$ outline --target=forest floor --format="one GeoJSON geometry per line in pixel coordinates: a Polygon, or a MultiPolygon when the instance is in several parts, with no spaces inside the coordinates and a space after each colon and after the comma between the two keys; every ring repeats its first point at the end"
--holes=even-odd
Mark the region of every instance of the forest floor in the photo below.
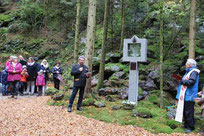
{"type": "MultiPolygon", "coordinates": [[[[119,126],[121,125],[107,123],[75,114],[75,111],[68,113],[66,108],[55,106],[51,106],[47,105],[47,101],[51,98],[48,96],[43,96],[41,97],[22,98],[14,99],[0,99],[0,107],[1,111],[0,116],[0,136],[59,136],[73,136],[71,135],[78,136],[117,136],[146,136],[159,135],[164,136],[171,135],[180,136],[186,134],[180,134],[176,133],[172,134],[154,134],[149,132],[142,128],[131,126],[132,125],[126,126],[119,126]]],[[[200,134],[187,134],[190,135],[202,135],[200,134]]]]}

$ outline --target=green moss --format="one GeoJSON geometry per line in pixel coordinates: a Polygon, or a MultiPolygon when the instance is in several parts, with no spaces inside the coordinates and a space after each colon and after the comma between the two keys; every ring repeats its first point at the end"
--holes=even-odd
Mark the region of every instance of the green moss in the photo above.
{"type": "Polygon", "coordinates": [[[111,80],[119,80],[118,77],[114,76],[112,76],[108,79],[111,80]]]}
{"type": "Polygon", "coordinates": [[[181,126],[182,124],[178,122],[177,122],[174,120],[168,120],[166,124],[166,126],[167,124],[170,128],[175,129],[181,126]]]}
{"type": "Polygon", "coordinates": [[[108,63],[104,65],[106,66],[104,67],[112,65],[116,65],[116,66],[120,67],[121,70],[127,74],[129,73],[129,65],[124,65],[120,63],[108,63]]]}
{"type": "Polygon", "coordinates": [[[59,92],[60,91],[54,88],[50,87],[45,91],[46,96],[47,95],[53,95],[59,92]]]}
{"type": "Polygon", "coordinates": [[[155,95],[150,95],[148,100],[152,103],[156,105],[160,104],[159,103],[159,97],[155,95]]]}
{"type": "Polygon", "coordinates": [[[7,21],[5,22],[11,21],[11,16],[3,14],[1,14],[0,17],[0,22],[2,22],[7,21]]]}

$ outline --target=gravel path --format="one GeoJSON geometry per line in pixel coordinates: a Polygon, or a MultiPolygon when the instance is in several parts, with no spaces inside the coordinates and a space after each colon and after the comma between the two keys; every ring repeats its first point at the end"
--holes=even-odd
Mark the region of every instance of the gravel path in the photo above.
{"type": "MultiPolygon", "coordinates": [[[[48,106],[46,103],[49,98],[45,96],[43,97],[24,98],[14,99],[0,99],[0,110],[1,108],[0,117],[0,136],[149,136],[156,135],[147,131],[142,128],[138,128],[133,126],[121,126],[114,124],[110,124],[99,121],[93,119],[89,119],[85,117],[75,114],[74,112],[70,113],[67,112],[67,109],[59,107],[53,106],[48,106]]],[[[172,135],[179,136],[184,134],[169,134],[172,135]]],[[[159,135],[165,136],[168,134],[160,134],[159,135]]]]}

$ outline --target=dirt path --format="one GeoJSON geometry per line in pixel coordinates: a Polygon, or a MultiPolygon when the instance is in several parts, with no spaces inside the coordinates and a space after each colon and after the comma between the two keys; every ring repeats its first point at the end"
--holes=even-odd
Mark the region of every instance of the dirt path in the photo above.
{"type": "MultiPolygon", "coordinates": [[[[148,132],[142,128],[138,128],[133,126],[121,126],[113,124],[108,124],[103,122],[77,115],[74,112],[70,113],[67,112],[67,109],[59,107],[53,106],[48,106],[46,103],[49,97],[36,97],[32,98],[21,98],[16,100],[14,99],[4,99],[0,100],[0,136],[151,136],[155,134],[148,132]]],[[[170,134],[178,136],[183,134],[170,134]]],[[[160,134],[158,135],[166,136],[166,134],[160,134]]]]}

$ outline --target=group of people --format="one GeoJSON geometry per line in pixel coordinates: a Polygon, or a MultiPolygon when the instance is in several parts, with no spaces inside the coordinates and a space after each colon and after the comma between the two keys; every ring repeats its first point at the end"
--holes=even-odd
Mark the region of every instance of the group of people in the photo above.
{"type": "MultiPolygon", "coordinates": [[[[29,94],[33,95],[35,90],[35,86],[37,86],[38,94],[40,97],[45,91],[47,86],[47,82],[49,79],[49,73],[52,72],[53,76],[54,83],[54,87],[59,90],[60,86],[60,80],[62,73],[62,69],[59,62],[56,62],[55,66],[53,67],[52,71],[50,71],[48,63],[45,59],[40,63],[42,64],[37,63],[37,58],[33,57],[30,57],[27,63],[22,56],[17,57],[12,55],[6,63],[5,69],[1,73],[0,77],[2,85],[2,94],[7,95],[8,86],[10,86],[11,97],[15,98],[18,91],[21,95],[25,94],[29,94]]],[[[195,102],[194,102],[197,97],[198,91],[199,76],[200,70],[197,69],[197,62],[193,59],[188,59],[186,63],[186,73],[180,82],[179,86],[177,90],[177,97],[176,95],[177,100],[184,102],[183,110],[184,122],[184,127],[187,129],[186,134],[194,130],[194,126],[195,122],[194,117],[194,108],[195,102]],[[185,91],[184,95],[180,92],[185,91]]],[[[80,90],[78,99],[77,110],[82,111],[81,106],[83,98],[86,82],[86,78],[89,78],[91,76],[91,72],[88,72],[88,67],[84,65],[85,57],[83,56],[79,56],[78,63],[73,65],[71,71],[71,75],[74,76],[74,81],[73,90],[70,99],[69,98],[68,112],[71,112],[73,103],[78,90],[80,90]]]]}
{"type": "Polygon", "coordinates": [[[62,74],[62,69],[59,62],[56,62],[55,66],[53,67],[52,71],[50,71],[48,62],[44,59],[41,63],[41,64],[37,62],[39,58],[35,57],[29,57],[28,61],[26,61],[21,55],[18,57],[14,56],[10,56],[8,60],[5,65],[5,69],[2,70],[0,74],[0,83],[2,83],[2,95],[5,96],[9,94],[11,94],[11,98],[17,98],[17,95],[34,95],[35,92],[37,92],[39,97],[40,96],[44,94],[47,87],[47,83],[49,79],[49,73],[53,72],[53,78],[55,86],[55,88],[59,90],[60,86],[60,81],[57,77],[62,74]]]}

